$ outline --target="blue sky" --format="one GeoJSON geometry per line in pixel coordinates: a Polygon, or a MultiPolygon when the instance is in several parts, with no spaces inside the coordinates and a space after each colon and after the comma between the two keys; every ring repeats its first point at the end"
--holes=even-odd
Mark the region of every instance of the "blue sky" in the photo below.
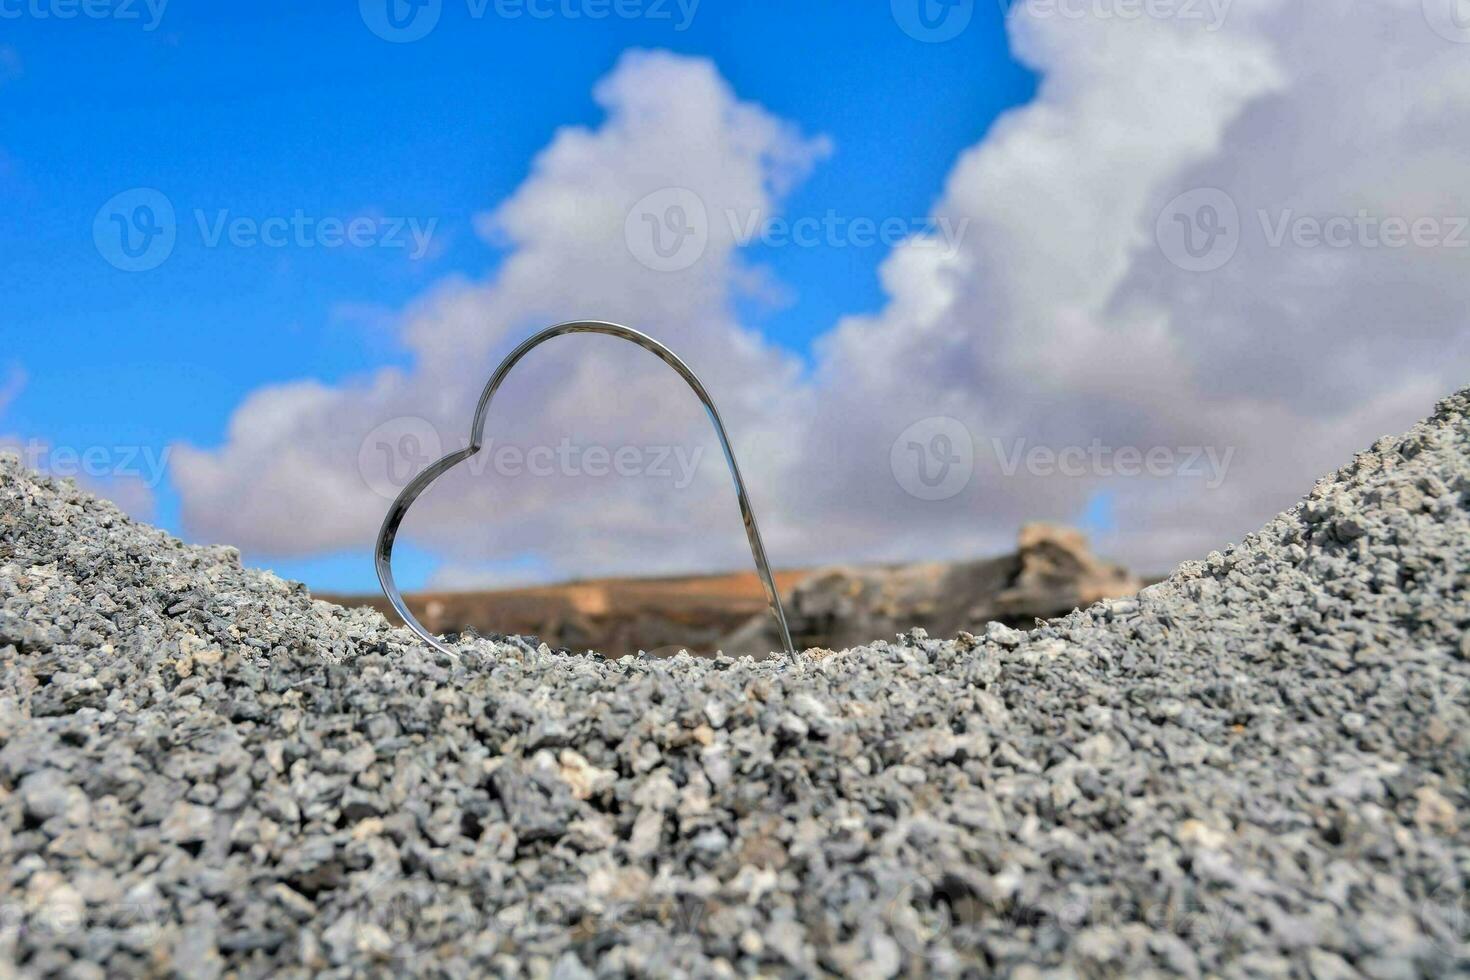
{"type": "MultiPolygon", "coordinates": [[[[388,0],[229,5],[128,0],[0,0],[0,445],[42,440],[59,450],[174,450],[153,502],[159,522],[191,539],[238,544],[248,559],[323,589],[372,590],[369,548],[388,501],[389,426],[420,424],[447,447],[497,357],[549,317],[602,316],[649,328],[697,366],[732,425],[775,563],[789,567],[998,554],[1028,520],[1081,523],[1100,553],[1153,573],[1240,539],[1381,434],[1403,430],[1466,377],[1470,196],[1464,181],[1470,102],[1462,98],[1470,36],[1451,0],[1210,2],[910,0],[858,4],[702,2],[646,0],[391,0],[426,37],[386,41],[388,0]],[[744,241],[720,216],[828,216],[855,236],[859,220],[895,220],[914,235],[898,243],[744,241]],[[664,269],[647,221],[678,218],[672,201],[708,210],[695,253],[664,269]],[[1388,248],[1368,229],[1432,231],[1388,248]],[[938,491],[921,479],[929,461],[955,477],[938,491]],[[918,230],[926,217],[958,223],[955,237],[918,230]],[[329,247],[349,227],[368,236],[355,247],[329,247]]],[[[711,465],[685,485],[559,473],[436,484],[408,520],[397,576],[407,586],[742,567],[746,559],[725,476],[711,465]]],[[[600,350],[578,345],[527,364],[509,438],[653,448],[709,438],[666,399],[657,365],[604,361],[600,350]]],[[[124,480],[102,488],[128,507],[149,502],[124,480]]]]}
{"type": "MultiPolygon", "coordinates": [[[[473,16],[465,3],[447,2],[436,30],[415,43],[387,43],[369,31],[354,3],[208,4],[174,0],[150,30],[152,16],[60,19],[45,2],[0,25],[9,70],[0,91],[0,237],[5,362],[23,368],[28,382],[3,419],[4,430],[69,446],[219,444],[233,407],[262,384],[309,377],[333,382],[406,357],[384,324],[394,311],[448,275],[483,276],[501,257],[471,223],[517,187],[558,126],[599,122],[591,91],[627,48],[658,48],[710,57],[742,97],[833,141],[834,151],[787,201],[792,213],[925,216],[961,150],[977,142],[999,113],[1030,98],[1036,80],[1008,54],[998,5],[981,2],[960,38],[927,44],[903,33],[886,4],[704,1],[682,32],[673,19],[589,19],[473,16]],[[416,261],[390,249],[208,246],[195,218],[290,216],[299,210],[310,216],[375,214],[435,221],[434,250],[416,261]],[[137,186],[163,191],[179,214],[178,244],[161,267],[133,274],[108,265],[93,244],[92,219],[109,197],[137,186]]],[[[800,353],[841,315],[876,308],[882,248],[768,249],[750,258],[769,265],[786,289],[786,304],[743,311],[768,337],[800,353]]],[[[360,556],[342,555],[273,564],[320,587],[371,588],[360,556]]],[[[176,496],[167,484],[157,488],[160,523],[180,532],[176,496]]]]}

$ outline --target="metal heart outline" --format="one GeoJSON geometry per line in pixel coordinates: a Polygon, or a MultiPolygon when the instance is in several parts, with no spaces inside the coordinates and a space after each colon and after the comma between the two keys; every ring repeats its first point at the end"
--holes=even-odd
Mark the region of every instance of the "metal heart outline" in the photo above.
{"type": "Polygon", "coordinates": [[[480,451],[490,403],[507,375],[528,352],[546,341],[565,334],[588,333],[619,337],[649,351],[678,373],[698,397],[714,427],[733,478],[742,517],[753,558],[771,610],[777,622],[787,655],[794,661],[796,657],[789,630],[748,495],[724,425],[714,403],[698,377],[687,364],[662,343],[635,329],[607,321],[583,320],[561,323],[547,328],[526,339],[503,360],[482,391],[472,424],[470,446],[446,455],[423,470],[405,485],[393,502],[381,526],[375,547],[375,567],[380,584],[389,603],[413,632],[430,645],[453,658],[456,651],[426,629],[409,610],[395,582],[391,566],[392,550],[400,526],[413,502],[437,477],[480,451]]]}

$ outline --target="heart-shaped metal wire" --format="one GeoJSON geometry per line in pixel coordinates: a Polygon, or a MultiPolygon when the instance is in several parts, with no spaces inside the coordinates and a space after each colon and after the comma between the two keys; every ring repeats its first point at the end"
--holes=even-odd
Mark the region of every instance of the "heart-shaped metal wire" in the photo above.
{"type": "Polygon", "coordinates": [[[753,511],[724,425],[710,395],[688,365],[660,342],[632,328],[604,321],[573,321],[552,326],[526,339],[505,358],[482,391],[472,425],[470,446],[444,456],[417,475],[400,492],[385,517],[377,539],[375,555],[376,572],[386,598],[410,629],[435,648],[454,657],[455,651],[429,631],[412,615],[395,583],[391,566],[392,550],[400,526],[410,506],[437,477],[482,449],[484,429],[491,401],[511,369],[531,350],[554,337],[577,333],[601,334],[625,339],[654,354],[683,378],[703,405],[715,429],[735,485],[742,518],[756,568],[762,582],[771,611],[777,622],[786,653],[794,660],[796,654],[753,511]]]}

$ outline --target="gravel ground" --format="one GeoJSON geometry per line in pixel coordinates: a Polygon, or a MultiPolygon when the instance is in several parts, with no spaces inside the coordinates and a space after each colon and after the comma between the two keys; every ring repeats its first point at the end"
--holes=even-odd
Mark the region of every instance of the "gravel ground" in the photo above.
{"type": "Polygon", "coordinates": [[[0,465],[0,975],[349,973],[554,976],[794,974],[894,975],[1402,977],[1470,972],[1466,770],[1470,720],[1470,388],[1400,439],[1384,439],[1241,545],[1187,565],[1134,600],[1114,600],[1022,633],[999,627],[945,641],[918,633],[839,653],[809,650],[799,661],[603,659],[551,651],[522,640],[467,639],[449,662],[371,613],[314,602],[302,586],[241,567],[233,549],[187,547],[75,489],[0,465]]]}

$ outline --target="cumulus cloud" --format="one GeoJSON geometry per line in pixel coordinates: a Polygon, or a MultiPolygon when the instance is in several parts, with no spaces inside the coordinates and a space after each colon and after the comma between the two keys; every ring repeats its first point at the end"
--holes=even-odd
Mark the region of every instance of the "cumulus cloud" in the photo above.
{"type": "MultiPolygon", "coordinates": [[[[908,517],[901,532],[918,553],[956,540],[977,549],[1027,516],[1076,516],[1099,487],[1113,491],[1116,527],[1102,543],[1111,551],[1152,570],[1220,546],[1291,503],[1311,481],[1381,434],[1401,429],[1466,378],[1465,321],[1470,250],[1454,244],[1386,249],[1356,239],[1343,248],[1278,244],[1262,227],[1280,228],[1281,217],[1439,219],[1446,230],[1470,211],[1460,174],[1470,141],[1464,96],[1463,48],[1427,29],[1418,2],[1327,4],[1303,20],[1300,3],[1236,5],[1218,31],[1188,20],[1039,16],[1040,5],[1019,5],[1009,21],[1015,50],[1043,76],[1036,101],[1004,119],[955,166],[937,213],[971,224],[960,260],[900,249],[883,272],[892,301],[879,316],[844,321],[824,343],[821,442],[863,427],[894,433],[919,416],[941,411],[963,420],[976,437],[977,477],[965,499],[972,522],[941,506],[908,517]],[[1207,256],[1200,271],[1159,226],[1181,216],[1205,246],[1203,191],[1221,191],[1237,213],[1207,256]],[[1022,447],[1055,453],[1088,449],[1087,474],[1070,480],[1052,463],[1006,475],[1003,458],[1022,447]],[[1116,452],[1093,462],[1092,448],[1160,451],[1162,477],[1119,476],[1116,452]],[[1212,448],[1229,466],[1216,487],[1204,452],[1212,448]]],[[[879,465],[853,450],[832,488],[878,477],[879,465]]]]}
{"type": "MultiPolygon", "coordinates": [[[[1401,429],[1466,378],[1470,249],[1459,244],[1470,199],[1462,178],[1470,141],[1466,48],[1431,28],[1419,0],[1223,5],[1224,21],[1111,16],[1101,0],[1068,17],[1040,4],[1018,4],[1008,19],[1014,51],[1042,77],[1035,101],[1006,115],[955,164],[933,214],[962,233],[954,243],[921,233],[893,249],[881,268],[884,308],[831,325],[807,369],[738,322],[736,299],[771,284],[742,258],[737,221],[777,213],[787,191],[833,148],[738,97],[709,62],[660,54],[630,54],[596,90],[605,122],[559,132],[513,196],[480,221],[480,231],[509,246],[506,260],[486,281],[448,281],[403,313],[401,332],[415,365],[336,387],[307,382],[259,391],[238,409],[223,447],[177,451],[175,473],[191,531],[277,556],[370,545],[396,460],[462,444],[479,386],[513,341],[556,320],[591,315],[641,326],[684,354],[722,403],[778,563],[961,555],[1003,548],[1023,519],[1077,519],[1101,491],[1113,504],[1104,548],[1151,571],[1222,545],[1291,503],[1314,479],[1380,434],[1401,429]],[[974,472],[951,493],[941,481],[971,465],[974,472]],[[1420,234],[1390,246],[1399,224],[1420,234]]],[[[519,450],[570,448],[543,476],[488,460],[479,474],[457,471],[424,496],[408,532],[455,567],[535,555],[556,574],[670,571],[739,564],[743,545],[721,462],[692,396],[642,351],[573,337],[537,352],[512,378],[492,415],[491,435],[519,450]],[[626,477],[588,477],[586,452],[636,449],[626,477]],[[654,455],[701,457],[687,482],[654,474],[654,455]]]]}
{"type": "MultiPolygon", "coordinates": [[[[594,93],[608,117],[597,129],[570,127],[558,132],[514,195],[479,220],[479,231],[508,247],[508,258],[486,282],[446,281],[404,313],[401,337],[416,359],[411,372],[386,371],[341,388],[306,382],[257,391],[235,414],[225,446],[210,451],[179,447],[174,472],[190,530],[276,556],[369,545],[387,504],[383,494],[404,476],[386,473],[400,447],[409,455],[464,445],[476,398],[495,363],[529,331],[562,319],[596,317],[634,324],[670,344],[721,394],[721,408],[749,438],[787,415],[802,365],[738,323],[731,310],[745,283],[759,280],[742,263],[732,228],[712,222],[699,260],[681,272],[657,271],[640,262],[627,243],[627,217],[639,200],[673,186],[695,186],[704,199],[746,212],[774,212],[778,199],[828,151],[828,145],[738,98],[709,62],[661,54],[628,54],[594,93]]],[[[405,531],[457,561],[536,553],[558,568],[614,570],[631,548],[654,570],[737,561],[743,540],[737,514],[716,465],[701,465],[692,482],[680,485],[677,457],[709,459],[709,423],[683,383],[644,351],[607,338],[563,338],[527,360],[509,382],[491,418],[490,437],[529,458],[522,466],[495,465],[492,452],[455,471],[423,496],[405,531]],[[634,451],[638,478],[586,478],[582,457],[634,451]],[[538,461],[545,448],[557,453],[549,473],[538,461]],[[559,449],[566,440],[577,453],[573,463],[559,449]],[[727,533],[703,535],[713,522],[727,533]]]]}

